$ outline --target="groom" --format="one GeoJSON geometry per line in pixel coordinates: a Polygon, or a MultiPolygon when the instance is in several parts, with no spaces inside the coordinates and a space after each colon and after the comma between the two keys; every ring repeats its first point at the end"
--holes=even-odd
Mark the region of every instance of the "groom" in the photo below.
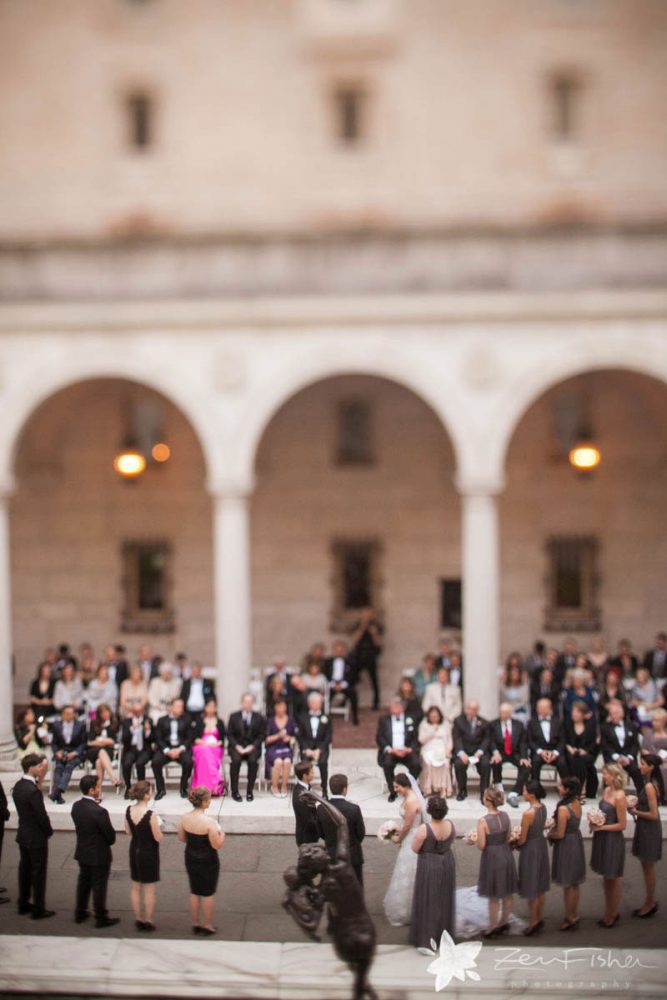
{"type": "Polygon", "coordinates": [[[389,792],[388,802],[394,802],[397,797],[394,791],[394,772],[399,763],[403,763],[416,780],[420,771],[416,722],[410,717],[405,715],[405,705],[400,697],[394,696],[390,703],[390,713],[379,718],[376,736],[376,743],[378,747],[378,764],[383,769],[389,792]]]}

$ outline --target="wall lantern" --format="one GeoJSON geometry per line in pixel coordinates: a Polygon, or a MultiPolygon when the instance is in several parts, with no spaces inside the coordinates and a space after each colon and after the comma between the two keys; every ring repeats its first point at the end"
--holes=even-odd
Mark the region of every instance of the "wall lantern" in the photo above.
{"type": "Polygon", "coordinates": [[[121,450],[116,456],[113,463],[115,471],[126,480],[131,480],[135,479],[143,473],[146,467],[146,459],[141,453],[132,447],[128,447],[121,450]]]}
{"type": "Polygon", "coordinates": [[[601,453],[597,446],[589,440],[582,440],[575,444],[569,452],[569,460],[572,467],[581,472],[590,472],[597,468],[601,460],[601,453]]]}

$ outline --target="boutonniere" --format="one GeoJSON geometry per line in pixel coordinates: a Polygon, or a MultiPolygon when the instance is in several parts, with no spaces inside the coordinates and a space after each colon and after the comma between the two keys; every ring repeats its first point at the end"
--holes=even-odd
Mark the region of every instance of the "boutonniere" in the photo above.
{"type": "Polygon", "coordinates": [[[408,717],[405,721],[407,726],[414,726],[414,723],[412,719],[408,717]]]}
{"type": "Polygon", "coordinates": [[[326,715],[322,715],[320,719],[320,720],[322,724],[326,724],[328,721],[328,719],[326,715]]]}

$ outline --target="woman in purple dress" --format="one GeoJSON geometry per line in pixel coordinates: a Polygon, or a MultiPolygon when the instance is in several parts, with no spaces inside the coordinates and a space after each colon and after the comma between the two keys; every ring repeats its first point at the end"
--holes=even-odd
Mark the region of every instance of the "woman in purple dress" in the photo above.
{"type": "Polygon", "coordinates": [[[217,716],[217,704],[215,699],[209,699],[205,704],[202,716],[194,725],[192,787],[206,787],[214,797],[221,795],[224,788],[224,780],[221,774],[226,732],[224,722],[217,716]]]}
{"type": "Polygon", "coordinates": [[[511,823],[507,813],[498,808],[504,801],[503,793],[495,787],[488,787],[484,794],[483,803],[489,812],[477,822],[477,846],[482,853],[477,890],[479,896],[488,899],[489,929],[482,934],[486,939],[508,932],[512,905],[512,895],[517,891],[518,883],[514,859],[509,842],[511,831],[511,823]]]}
{"type": "Polygon", "coordinates": [[[267,778],[271,777],[272,784],[271,793],[276,797],[286,798],[287,794],[287,788],[293,756],[292,745],[292,740],[296,733],[296,725],[292,717],[288,713],[286,700],[280,699],[275,702],[273,715],[267,720],[266,735],[266,769],[265,774],[267,778]]]}
{"type": "Polygon", "coordinates": [[[573,930],[579,925],[578,909],[581,883],[586,879],[586,862],[580,826],[582,814],[582,808],[580,800],[581,784],[578,778],[570,776],[562,779],[558,787],[560,797],[553,816],[554,826],[549,835],[549,840],[554,844],[552,862],[552,881],[563,888],[564,898],[565,918],[560,927],[561,931],[573,930]]]}
{"type": "Polygon", "coordinates": [[[520,849],[519,862],[519,895],[528,900],[530,918],[528,927],[523,932],[525,936],[531,936],[544,927],[543,914],[545,895],[550,886],[549,859],[547,843],[544,836],[544,830],[547,816],[546,807],[541,800],[547,796],[539,780],[529,780],[524,790],[524,799],[528,802],[529,808],[522,815],[518,845],[520,849]]]}
{"type": "Polygon", "coordinates": [[[656,755],[644,754],[639,758],[639,767],[645,782],[635,806],[628,808],[636,823],[632,846],[632,854],[638,858],[642,865],[646,897],[643,905],[633,911],[633,916],[640,918],[650,918],[658,911],[658,904],[655,898],[656,878],[656,863],[662,858],[662,824],[659,813],[659,804],[664,795],[661,771],[661,758],[656,755]]]}

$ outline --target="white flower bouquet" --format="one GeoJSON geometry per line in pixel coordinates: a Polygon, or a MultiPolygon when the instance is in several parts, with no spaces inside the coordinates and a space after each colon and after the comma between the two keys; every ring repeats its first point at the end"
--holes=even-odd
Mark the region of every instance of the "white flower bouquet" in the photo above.
{"type": "Polygon", "coordinates": [[[638,802],[638,798],[635,794],[626,796],[627,808],[629,809],[633,809],[637,808],[638,802]]]}
{"type": "Polygon", "coordinates": [[[471,846],[475,846],[478,840],[478,836],[477,829],[469,829],[465,835],[465,841],[467,845],[471,846]]]}
{"type": "Polygon", "coordinates": [[[599,827],[605,825],[606,821],[605,813],[600,809],[595,808],[589,810],[587,814],[587,818],[590,826],[599,827]]]}
{"type": "Polygon", "coordinates": [[[512,848],[518,848],[519,844],[518,843],[521,831],[520,825],[512,826],[509,839],[509,843],[512,848]]]}
{"type": "Polygon", "coordinates": [[[377,833],[377,839],[383,843],[396,843],[399,831],[398,823],[394,820],[388,820],[381,824],[377,833]]]}

